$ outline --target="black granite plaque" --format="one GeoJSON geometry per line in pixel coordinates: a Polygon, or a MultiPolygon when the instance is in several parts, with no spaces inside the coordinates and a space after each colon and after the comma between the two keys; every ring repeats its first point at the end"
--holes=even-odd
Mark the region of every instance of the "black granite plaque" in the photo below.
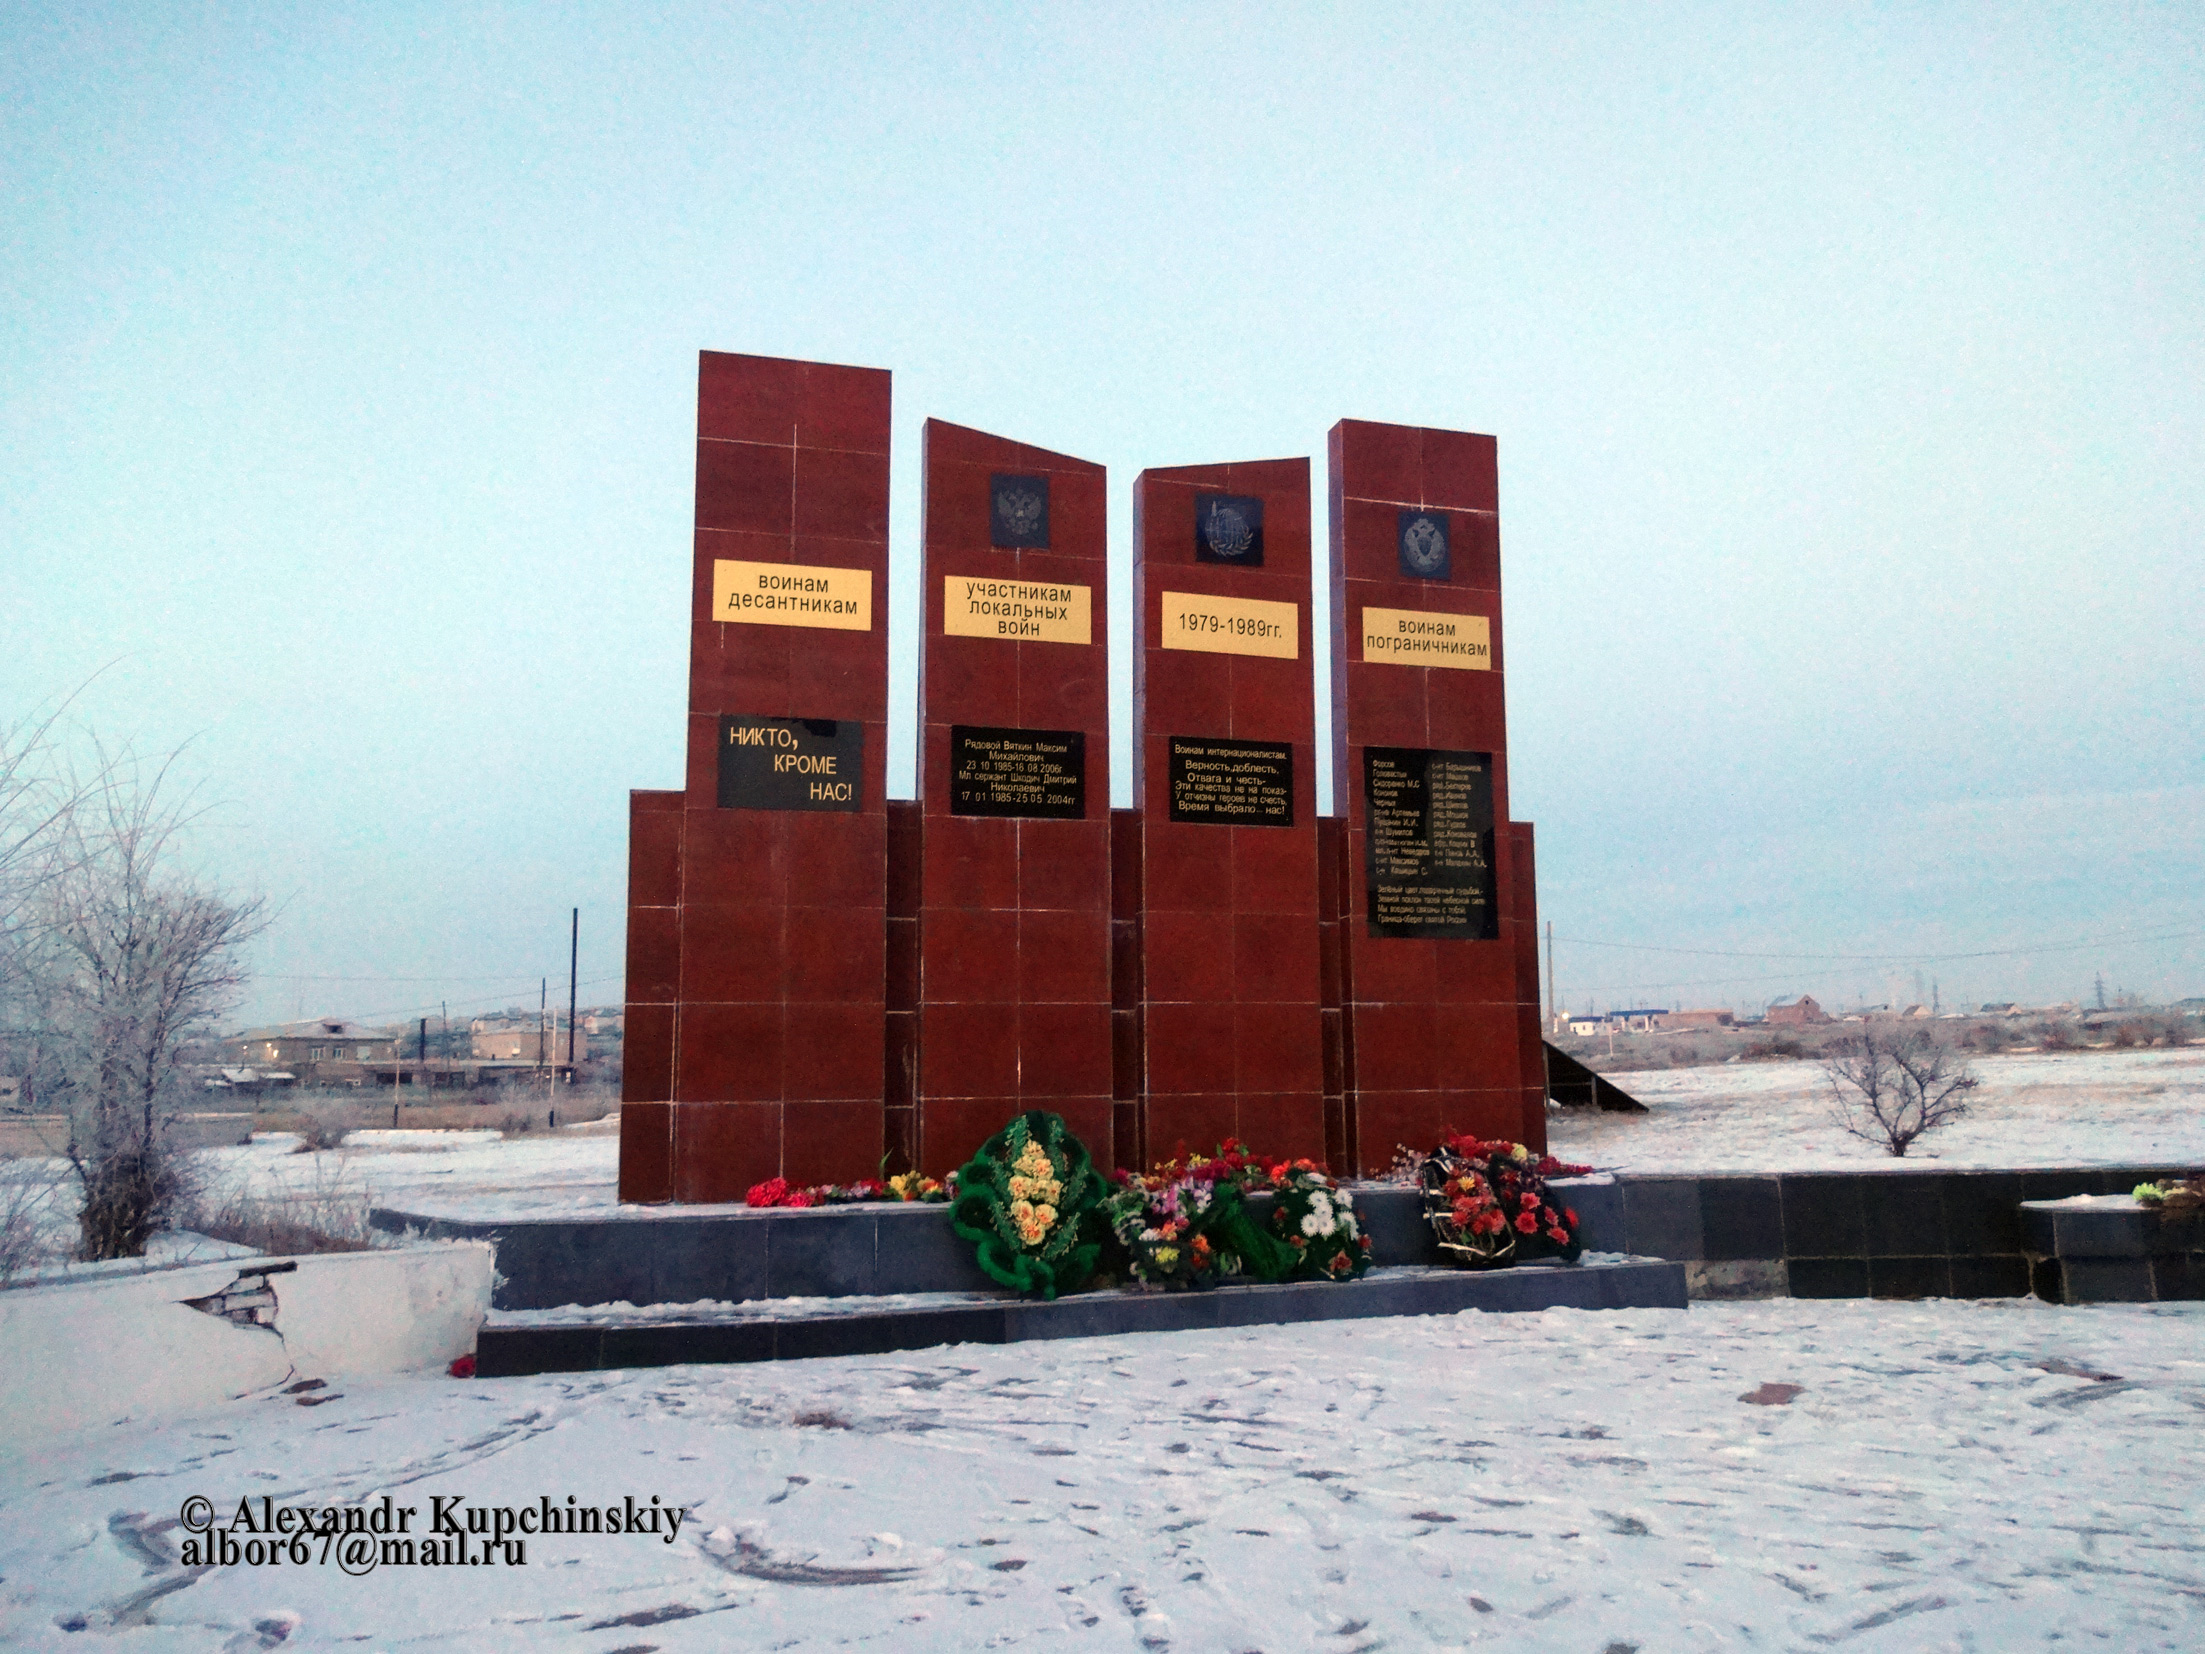
{"type": "Polygon", "coordinates": [[[1263,566],[1263,503],[1260,498],[1223,495],[1198,495],[1195,508],[1195,549],[1197,561],[1246,567],[1263,566]]]}
{"type": "Polygon", "coordinates": [[[997,548],[1026,549],[1047,549],[1050,544],[1048,479],[1044,476],[993,474],[990,479],[990,543],[997,548]]]}
{"type": "Polygon", "coordinates": [[[1444,581],[1451,579],[1451,550],[1448,518],[1445,512],[1405,509],[1398,513],[1398,561],[1400,573],[1407,578],[1444,581]]]}
{"type": "Polygon", "coordinates": [[[722,716],[719,726],[717,800],[722,809],[858,811],[862,807],[863,725],[856,721],[722,716]]]}
{"type": "Polygon", "coordinates": [[[1213,738],[1172,736],[1170,740],[1170,818],[1173,822],[1278,827],[1293,826],[1293,752],[1292,745],[1213,738]]]}
{"type": "Polygon", "coordinates": [[[1490,753],[1371,746],[1364,750],[1368,932],[1373,936],[1497,940],[1498,922],[1492,758],[1490,753]]]}
{"type": "Polygon", "coordinates": [[[950,733],[950,807],[952,815],[1062,819],[1084,819],[1084,732],[952,725],[950,733]]]}

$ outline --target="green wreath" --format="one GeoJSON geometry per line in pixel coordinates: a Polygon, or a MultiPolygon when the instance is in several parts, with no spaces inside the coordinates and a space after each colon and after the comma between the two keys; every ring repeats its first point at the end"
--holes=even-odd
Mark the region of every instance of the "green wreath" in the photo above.
{"type": "Polygon", "coordinates": [[[951,1221],[958,1235],[974,1244],[978,1263],[990,1277],[1023,1293],[1039,1292],[1047,1300],[1079,1288],[1092,1276],[1101,1247],[1099,1208],[1106,1191],[1085,1147],[1057,1114],[1031,1110],[1016,1117],[984,1144],[960,1172],[951,1221]]]}

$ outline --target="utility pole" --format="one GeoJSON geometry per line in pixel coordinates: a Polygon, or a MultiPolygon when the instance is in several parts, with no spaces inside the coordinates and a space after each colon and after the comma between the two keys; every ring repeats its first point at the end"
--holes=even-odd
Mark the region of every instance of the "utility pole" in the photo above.
{"type": "Polygon", "coordinates": [[[539,1034],[537,1066],[540,1074],[545,1066],[547,1053],[546,1049],[547,1041],[545,1022],[548,1006],[548,977],[540,980],[539,1034]]]}
{"type": "Polygon", "coordinates": [[[1547,962],[1548,968],[1547,997],[1550,1032],[1555,1031],[1561,1011],[1555,988],[1555,965],[1553,927],[1551,919],[1546,922],[1547,962]]]}
{"type": "Polygon", "coordinates": [[[571,909],[570,928],[570,976],[569,1025],[566,1057],[570,1088],[575,1082],[577,993],[578,938],[578,907],[571,909]]]}

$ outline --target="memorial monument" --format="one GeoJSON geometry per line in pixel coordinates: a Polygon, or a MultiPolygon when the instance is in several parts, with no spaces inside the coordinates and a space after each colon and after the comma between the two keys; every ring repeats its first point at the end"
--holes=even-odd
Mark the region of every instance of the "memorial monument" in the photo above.
{"type": "Polygon", "coordinates": [[[1133,809],[1110,810],[1105,474],[1101,466],[938,421],[926,426],[917,800],[886,799],[889,374],[876,370],[707,353],[700,358],[686,771],[682,789],[631,794],[627,1033],[618,1189],[625,1202],[733,1202],[758,1183],[845,1184],[907,1167],[945,1174],[1021,1110],[1058,1113],[1101,1163],[1139,1166],[1236,1137],[1266,1155],[1315,1158],[1353,1176],[1451,1128],[1543,1146],[1545,1078],[1538,1020],[1531,827],[1509,821],[1494,441],[1462,433],[1343,421],[1330,435],[1330,637],[1313,636],[1310,466],[1300,458],[1143,471],[1134,485],[1133,809]],[[1331,650],[1331,749],[1316,746],[1313,658],[1331,650]],[[1336,816],[1316,816],[1318,764],[1332,765],[1336,816]]]}

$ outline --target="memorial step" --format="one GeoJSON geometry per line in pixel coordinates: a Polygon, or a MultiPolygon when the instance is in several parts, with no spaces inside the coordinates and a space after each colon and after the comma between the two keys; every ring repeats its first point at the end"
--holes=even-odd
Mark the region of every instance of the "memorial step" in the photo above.
{"type": "Polygon", "coordinates": [[[1501,1313],[1550,1309],[1686,1308],[1684,1266],[1659,1260],[1623,1259],[1571,1264],[1537,1264],[1487,1271],[1414,1267],[1376,1269],[1359,1281],[1232,1285],[1201,1292],[1103,1291],[1072,1295],[1052,1302],[971,1294],[946,1303],[876,1308],[878,1301],[844,1296],[790,1315],[774,1299],[729,1305],[724,1312],[659,1317],[632,1311],[572,1319],[540,1314],[495,1315],[478,1336],[476,1374],[487,1377],[685,1364],[719,1364],[889,1353],[963,1343],[1001,1344],[1031,1340],[1452,1313],[1473,1309],[1501,1313]]]}

